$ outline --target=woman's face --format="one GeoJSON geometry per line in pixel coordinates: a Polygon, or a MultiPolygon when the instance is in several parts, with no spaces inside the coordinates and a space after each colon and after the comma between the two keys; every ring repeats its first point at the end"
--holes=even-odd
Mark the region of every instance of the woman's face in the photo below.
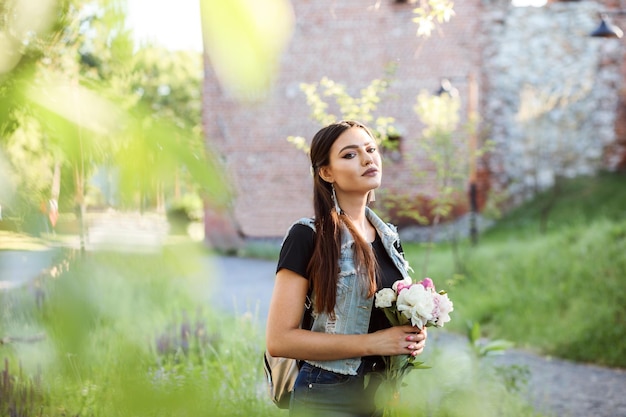
{"type": "Polygon", "coordinates": [[[359,127],[352,127],[343,132],[337,139],[330,149],[329,164],[320,168],[320,176],[326,181],[334,184],[335,189],[344,193],[364,194],[380,186],[382,177],[381,157],[375,140],[363,129],[359,127]]]}

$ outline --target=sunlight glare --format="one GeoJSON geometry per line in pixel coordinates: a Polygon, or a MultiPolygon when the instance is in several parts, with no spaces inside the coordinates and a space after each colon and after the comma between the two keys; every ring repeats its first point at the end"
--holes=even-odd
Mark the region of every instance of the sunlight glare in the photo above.
{"type": "Polygon", "coordinates": [[[202,51],[202,40],[200,10],[200,0],[179,0],[174,4],[167,2],[155,2],[151,0],[127,0],[128,10],[127,24],[132,29],[136,44],[152,43],[157,44],[171,50],[185,50],[202,51]]]}
{"type": "Polygon", "coordinates": [[[512,5],[515,7],[541,7],[546,5],[547,4],[547,0],[512,0],[512,5]]]}

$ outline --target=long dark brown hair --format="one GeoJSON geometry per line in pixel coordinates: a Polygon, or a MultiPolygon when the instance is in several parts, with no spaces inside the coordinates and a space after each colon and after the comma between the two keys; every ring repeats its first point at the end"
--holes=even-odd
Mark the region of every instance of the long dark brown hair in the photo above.
{"type": "Polygon", "coordinates": [[[355,240],[354,251],[355,263],[358,275],[364,291],[368,297],[372,297],[377,289],[376,276],[377,263],[370,244],[356,230],[351,220],[345,213],[336,211],[332,193],[332,184],[323,180],[319,174],[321,168],[330,164],[330,149],[339,136],[345,131],[354,127],[364,129],[370,137],[374,138],[370,130],[359,122],[347,120],[331,124],[318,131],[311,142],[310,157],[313,170],[313,185],[315,220],[316,231],[313,255],[308,265],[307,271],[315,296],[315,310],[332,314],[336,303],[337,283],[339,272],[339,258],[341,247],[341,225],[345,224],[355,240]]]}

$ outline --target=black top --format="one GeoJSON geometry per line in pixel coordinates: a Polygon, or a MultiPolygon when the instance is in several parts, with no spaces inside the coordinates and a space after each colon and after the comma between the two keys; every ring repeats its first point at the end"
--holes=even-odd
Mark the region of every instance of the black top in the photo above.
{"type": "MultiPolygon", "coordinates": [[[[290,270],[308,279],[309,278],[306,272],[308,264],[312,256],[314,248],[314,231],[308,226],[300,224],[295,224],[289,232],[282,246],[277,267],[277,272],[283,268],[290,270]]],[[[378,266],[377,279],[379,283],[378,290],[385,288],[391,288],[394,282],[403,279],[400,271],[396,268],[384,247],[381,238],[377,234],[372,246],[377,260],[378,266]]],[[[376,308],[372,305],[373,310],[370,318],[369,333],[382,329],[387,328],[391,326],[381,309],[376,308]]]]}

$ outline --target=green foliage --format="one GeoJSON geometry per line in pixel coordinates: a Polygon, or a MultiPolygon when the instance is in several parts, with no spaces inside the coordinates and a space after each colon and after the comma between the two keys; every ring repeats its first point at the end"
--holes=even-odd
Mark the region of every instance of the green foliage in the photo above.
{"type": "MultiPolygon", "coordinates": [[[[476,139],[474,131],[477,120],[476,114],[470,114],[467,124],[467,134],[459,134],[458,130],[460,122],[459,110],[461,106],[460,98],[454,90],[450,90],[447,94],[433,95],[423,92],[418,95],[414,111],[424,125],[423,131],[418,143],[423,150],[427,159],[431,163],[434,176],[433,184],[427,184],[428,188],[432,188],[431,205],[432,218],[431,225],[437,226],[440,222],[451,219],[459,207],[466,208],[464,195],[466,191],[467,185],[475,174],[475,162],[478,155],[483,151],[483,147],[478,147],[475,143],[476,139]]],[[[457,249],[457,239],[455,235],[451,238],[453,262],[457,270],[462,268],[457,249]]],[[[417,171],[415,175],[417,179],[425,177],[424,172],[417,171]]],[[[424,269],[428,266],[429,253],[424,258],[424,269]]],[[[402,211],[407,211],[407,206],[399,208],[402,211]]]]}
{"type": "Polygon", "coordinates": [[[235,0],[226,2],[207,0],[200,1],[205,50],[210,58],[212,66],[222,85],[232,96],[244,100],[257,100],[267,94],[277,73],[281,54],[291,38],[294,24],[294,17],[289,0],[273,0],[260,3],[235,0]]]}
{"type": "Polygon", "coordinates": [[[439,24],[448,22],[455,14],[453,9],[454,3],[449,0],[428,0],[426,1],[419,1],[420,7],[415,8],[413,11],[416,16],[413,20],[418,26],[417,32],[417,36],[427,37],[431,36],[432,32],[435,28],[437,23],[439,24]]]}
{"type": "Polygon", "coordinates": [[[479,323],[468,322],[467,326],[468,328],[467,335],[470,345],[476,354],[480,358],[495,354],[502,353],[506,350],[511,348],[514,346],[511,342],[504,340],[491,340],[483,342],[481,339],[481,329],[479,323]]]}
{"type": "MultiPolygon", "coordinates": [[[[0,346],[0,355],[6,358],[13,375],[10,380],[14,387],[10,395],[34,384],[37,395],[29,405],[31,412],[20,415],[46,415],[50,416],[77,415],[109,416],[146,415],[191,416],[209,413],[216,416],[279,415],[265,394],[260,360],[262,349],[258,323],[250,316],[232,317],[216,313],[210,307],[212,275],[199,274],[201,247],[185,245],[165,248],[162,253],[153,255],[124,254],[99,252],[62,261],[37,283],[35,292],[26,289],[0,293],[0,333],[8,343],[0,346]],[[33,335],[45,335],[36,339],[26,340],[33,335]],[[18,363],[22,364],[22,371],[17,375],[18,363]]],[[[4,407],[0,416],[6,416],[4,407]]]]}
{"type": "Polygon", "coordinates": [[[188,227],[191,222],[201,222],[204,217],[204,210],[203,201],[199,198],[197,194],[189,193],[184,195],[179,199],[173,201],[167,209],[166,214],[170,228],[170,233],[179,234],[186,234],[188,227]]]}
{"type": "MultiPolygon", "coordinates": [[[[393,125],[393,117],[375,116],[378,104],[389,85],[390,79],[373,79],[369,85],[360,90],[360,97],[353,97],[348,93],[346,85],[338,83],[323,76],[319,83],[301,84],[301,89],[306,95],[307,103],[311,110],[311,118],[323,126],[342,120],[356,120],[367,125],[380,143],[384,146],[392,146],[388,140],[390,136],[399,135],[393,125]],[[334,102],[325,101],[331,98],[334,102]]],[[[308,152],[309,148],[305,138],[301,137],[289,136],[287,140],[303,151],[308,152]]],[[[387,71],[391,74],[395,70],[391,68],[387,71]]]]}
{"type": "MultiPolygon", "coordinates": [[[[135,50],[130,34],[125,27],[125,7],[117,0],[98,0],[90,3],[67,1],[59,3],[59,9],[46,15],[41,9],[32,19],[52,19],[46,32],[33,32],[17,63],[8,72],[0,74],[0,154],[3,177],[2,190],[14,190],[10,194],[4,191],[0,197],[5,209],[23,230],[36,229],[33,220],[42,201],[58,198],[61,209],[73,211],[79,205],[83,213],[88,203],[103,203],[98,190],[90,188],[90,178],[98,169],[112,179],[113,198],[120,208],[166,207],[165,196],[195,193],[221,204],[230,198],[215,160],[206,152],[200,121],[203,65],[201,53],[171,52],[151,47],[135,50]]],[[[0,11],[8,27],[19,22],[10,6],[0,11]]]]}
{"type": "Polygon", "coordinates": [[[24,378],[22,369],[18,367],[17,372],[9,366],[9,361],[5,359],[3,368],[0,372],[0,416],[34,416],[39,412],[40,405],[44,400],[41,384],[37,377],[33,379],[24,378]]]}
{"type": "Polygon", "coordinates": [[[438,96],[422,92],[417,98],[417,102],[414,109],[420,119],[425,126],[419,141],[419,145],[424,151],[427,158],[434,168],[436,188],[436,193],[433,199],[433,209],[434,219],[433,224],[437,224],[441,219],[446,219],[450,214],[460,194],[464,191],[468,175],[468,165],[459,161],[467,161],[466,147],[459,145],[460,140],[455,134],[460,122],[459,112],[460,106],[460,99],[458,95],[443,94],[438,96]]]}
{"type": "MultiPolygon", "coordinates": [[[[398,416],[407,416],[424,415],[436,417],[509,416],[523,417],[540,416],[520,395],[525,383],[523,378],[515,379],[518,389],[511,389],[513,385],[505,381],[500,371],[471,352],[453,343],[449,343],[423,354],[423,360],[430,365],[430,369],[412,371],[405,379],[406,384],[401,394],[398,416]]],[[[428,337],[435,337],[434,332],[430,332],[428,337]]]]}
{"type": "MultiPolygon", "coordinates": [[[[624,210],[626,199],[622,174],[603,174],[596,177],[577,178],[566,183],[567,196],[556,204],[550,233],[541,235],[536,227],[538,213],[532,210],[538,202],[532,201],[507,216],[496,226],[483,236],[479,247],[471,247],[467,242],[463,248],[464,274],[459,277],[446,259],[451,249],[441,245],[432,250],[427,274],[435,279],[443,280],[455,304],[454,319],[449,325],[452,330],[463,331],[462,324],[469,320],[480,324],[487,338],[509,340],[519,345],[564,358],[626,368],[626,348],[622,342],[626,336],[626,302],[624,291],[626,272],[626,220],[624,210]]],[[[419,267],[423,249],[416,245],[404,244],[405,252],[414,268],[419,267]]]]}
{"type": "Polygon", "coordinates": [[[183,217],[187,221],[201,221],[203,217],[203,201],[195,194],[185,194],[179,199],[172,202],[168,210],[168,213],[181,213],[179,215],[183,217]]]}
{"type": "MultiPolygon", "coordinates": [[[[552,211],[547,226],[547,230],[556,232],[571,227],[584,226],[600,218],[605,218],[611,221],[619,220],[624,218],[624,207],[626,207],[626,197],[622,191],[626,176],[622,173],[615,173],[601,172],[595,176],[582,176],[564,181],[560,185],[560,195],[552,211]]],[[[553,190],[547,189],[530,200],[512,210],[498,222],[498,227],[488,231],[484,237],[497,239],[499,235],[508,235],[517,238],[531,238],[540,233],[541,211],[546,205],[546,201],[552,198],[553,190]]]]}

